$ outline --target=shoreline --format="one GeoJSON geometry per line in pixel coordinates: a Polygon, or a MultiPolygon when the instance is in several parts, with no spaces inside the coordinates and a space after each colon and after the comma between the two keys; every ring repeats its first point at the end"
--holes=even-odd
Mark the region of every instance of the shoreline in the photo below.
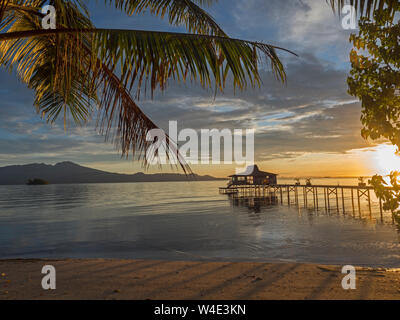
{"type": "Polygon", "coordinates": [[[400,268],[382,268],[356,267],[356,290],[343,290],[341,283],[346,274],[341,274],[341,266],[300,263],[227,262],[187,261],[102,259],[0,259],[0,300],[26,299],[31,300],[72,300],[76,299],[123,300],[203,300],[246,300],[309,299],[400,299],[400,268]],[[41,273],[43,265],[53,265],[56,270],[56,290],[43,290],[40,283],[45,275],[41,273]]]}

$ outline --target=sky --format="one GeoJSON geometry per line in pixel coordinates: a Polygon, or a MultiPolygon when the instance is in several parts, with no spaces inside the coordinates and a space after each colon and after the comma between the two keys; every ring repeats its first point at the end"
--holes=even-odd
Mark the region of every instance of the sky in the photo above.
{"type": "MultiPolygon", "coordinates": [[[[298,57],[281,52],[280,57],[286,68],[288,82],[283,85],[274,79],[266,65],[262,73],[263,85],[259,88],[236,92],[228,85],[225,91],[214,96],[214,92],[202,89],[198,84],[181,84],[170,81],[167,91],[155,93],[154,97],[142,96],[138,104],[151,119],[162,128],[167,129],[169,120],[178,121],[178,128],[209,129],[255,129],[255,161],[262,170],[278,173],[281,176],[348,176],[371,175],[384,169],[377,158],[392,151],[389,147],[382,147],[361,138],[360,103],[347,93],[346,77],[350,69],[349,56],[351,46],[348,39],[352,30],[344,30],[339,17],[335,16],[325,0],[220,0],[215,4],[206,9],[230,37],[264,42],[289,49],[297,53],[298,57]]],[[[71,161],[94,168],[111,172],[132,173],[143,171],[140,163],[122,157],[116,148],[95,131],[95,118],[82,127],[71,126],[66,132],[62,124],[48,124],[37,114],[33,105],[33,93],[12,73],[0,69],[0,166],[33,163],[46,163],[53,164],[63,161],[71,161]]],[[[89,0],[88,4],[95,27],[173,31],[185,31],[180,27],[173,27],[158,17],[145,14],[130,17],[98,1],[89,0]]],[[[192,165],[193,171],[199,174],[210,174],[221,177],[231,174],[235,165],[192,165]]],[[[157,167],[150,167],[150,173],[161,171],[157,167]]],[[[166,166],[163,170],[170,173],[170,167],[166,166]]]]}

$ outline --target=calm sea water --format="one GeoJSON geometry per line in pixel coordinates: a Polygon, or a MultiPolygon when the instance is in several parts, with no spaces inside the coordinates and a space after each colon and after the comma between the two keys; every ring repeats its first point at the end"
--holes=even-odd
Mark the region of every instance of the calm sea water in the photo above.
{"type": "MultiPolygon", "coordinates": [[[[290,261],[333,264],[347,264],[394,267],[400,267],[400,240],[398,227],[389,223],[384,223],[371,219],[308,209],[299,209],[285,205],[255,205],[251,203],[234,204],[227,196],[218,194],[218,187],[226,185],[224,181],[210,182],[187,182],[127,184],[97,184],[30,186],[0,186],[0,258],[122,258],[184,260],[221,260],[290,261]]],[[[335,184],[357,184],[354,180],[327,179],[312,182],[335,184]]]]}

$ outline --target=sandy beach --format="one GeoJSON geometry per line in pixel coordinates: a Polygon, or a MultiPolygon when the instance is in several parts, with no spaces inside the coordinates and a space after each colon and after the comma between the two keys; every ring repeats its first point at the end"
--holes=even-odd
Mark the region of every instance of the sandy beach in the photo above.
{"type": "Polygon", "coordinates": [[[54,260],[16,260],[0,260],[0,299],[129,299],[136,300],[153,299],[239,299],[243,300],[254,299],[400,299],[400,269],[387,269],[357,268],[357,288],[353,290],[344,290],[340,284],[344,276],[341,272],[341,267],[320,265],[289,263],[219,262],[189,262],[141,260],[77,259],[54,260]],[[53,265],[56,269],[56,290],[43,290],[41,286],[42,275],[41,270],[44,265],[53,265]]]}

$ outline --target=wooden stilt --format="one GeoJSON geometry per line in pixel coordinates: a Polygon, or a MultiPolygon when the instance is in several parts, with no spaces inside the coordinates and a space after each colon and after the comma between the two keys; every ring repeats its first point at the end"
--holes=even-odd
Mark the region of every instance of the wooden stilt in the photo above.
{"type": "Polygon", "coordinates": [[[372,215],[371,202],[370,197],[371,199],[370,195],[370,191],[368,188],[368,199],[369,211],[370,217],[372,220],[372,215]]]}
{"type": "Polygon", "coordinates": [[[345,207],[344,194],[344,190],[342,187],[341,190],[342,200],[343,214],[345,214],[345,207]]]}
{"type": "Polygon", "coordinates": [[[338,188],[335,188],[336,194],[336,201],[337,213],[339,213],[339,208],[338,193],[338,188]]]}
{"type": "Polygon", "coordinates": [[[329,188],[327,188],[327,198],[328,208],[328,212],[330,212],[330,199],[329,188]]]}
{"type": "Polygon", "coordinates": [[[315,188],[314,187],[312,188],[313,192],[313,202],[314,208],[316,208],[315,193],[315,188]]]}
{"type": "MultiPolygon", "coordinates": [[[[219,188],[219,193],[228,195],[236,201],[251,201],[243,199],[247,197],[252,198],[260,198],[262,203],[269,204],[274,203],[284,205],[286,201],[285,196],[287,197],[288,206],[292,206],[291,199],[291,192],[294,191],[294,202],[301,210],[300,200],[301,187],[303,190],[303,198],[304,208],[308,208],[309,193],[312,193],[313,208],[318,212],[319,210],[319,195],[320,193],[318,189],[322,189],[324,199],[322,206],[325,205],[326,212],[330,213],[331,207],[331,196],[336,194],[336,209],[340,214],[340,204],[345,216],[347,212],[351,213],[349,208],[345,208],[347,204],[350,208],[350,196],[351,196],[351,209],[354,217],[358,208],[359,217],[362,218],[362,204],[364,197],[368,204],[369,217],[378,219],[378,203],[373,202],[371,193],[372,187],[362,186],[344,186],[314,185],[310,186],[302,185],[292,185],[286,184],[268,185],[261,184],[257,185],[244,185],[230,186],[226,188],[219,188]],[[346,193],[345,189],[350,189],[349,201],[346,202],[346,193]],[[355,203],[355,190],[357,193],[357,203],[355,203]],[[372,212],[373,208],[376,212],[372,212]],[[341,204],[339,203],[341,197],[341,204]]],[[[380,221],[384,222],[384,218],[383,200],[378,198],[379,204],[380,221]]],[[[310,204],[311,209],[312,204],[310,204]]]]}

